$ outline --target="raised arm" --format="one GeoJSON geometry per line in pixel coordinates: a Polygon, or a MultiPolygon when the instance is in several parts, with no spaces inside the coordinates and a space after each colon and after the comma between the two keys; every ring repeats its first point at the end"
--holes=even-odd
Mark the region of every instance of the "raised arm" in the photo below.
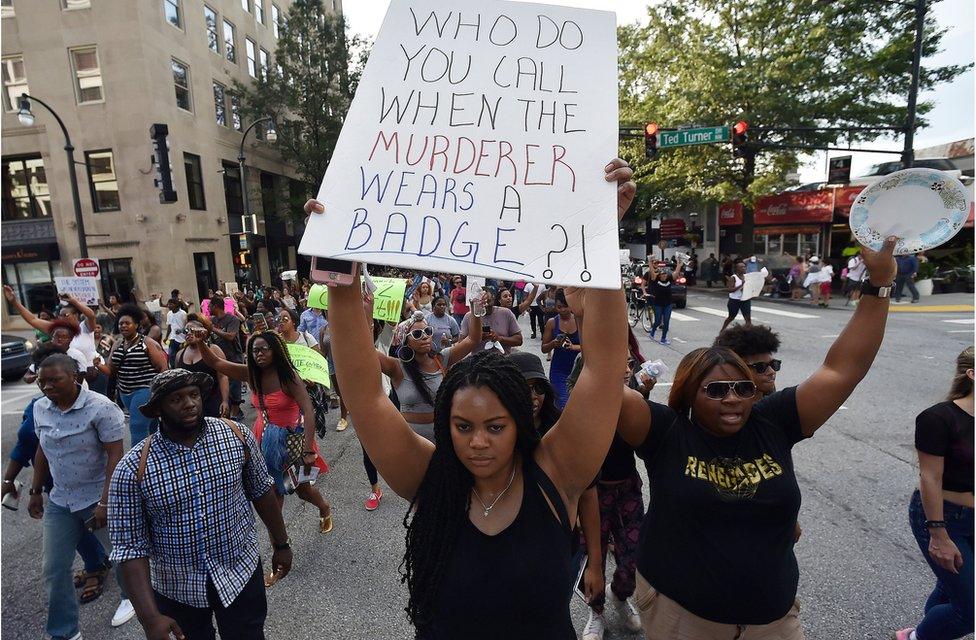
{"type": "Polygon", "coordinates": [[[469,333],[452,347],[449,362],[444,363],[446,368],[449,368],[471,353],[480,343],[479,339],[482,331],[482,318],[471,314],[469,322],[469,333]]]}
{"type": "Polygon", "coordinates": [[[32,327],[41,331],[46,334],[50,331],[51,321],[42,320],[25,307],[16,296],[12,288],[8,285],[3,285],[4,298],[13,306],[25,321],[32,327]]]}
{"type": "Polygon", "coordinates": [[[522,302],[518,306],[519,314],[524,313],[528,310],[535,300],[536,298],[539,287],[534,285],[531,293],[527,296],[525,296],[522,302]]]}
{"type": "MultiPolygon", "coordinates": [[[[575,510],[578,497],[594,478],[606,457],[620,412],[623,393],[621,378],[627,356],[627,312],[623,292],[619,287],[614,290],[589,289],[584,291],[567,289],[567,298],[581,324],[582,348],[585,360],[577,383],[561,416],[554,427],[545,435],[537,450],[536,459],[554,481],[561,492],[571,513],[575,510]]],[[[606,168],[606,180],[618,183],[618,218],[622,218],[633,199],[637,187],[630,179],[634,173],[624,161],[615,158],[606,168]]]]}
{"type": "Polygon", "coordinates": [[[77,309],[81,317],[83,317],[88,327],[89,331],[93,331],[96,324],[96,315],[93,309],[83,303],[76,298],[70,295],[66,295],[62,297],[72,306],[77,309]]]}
{"type": "MultiPolygon", "coordinates": [[[[881,298],[871,295],[863,295],[849,322],[829,350],[821,367],[797,388],[796,400],[802,433],[807,437],[812,436],[839,408],[869,371],[883,340],[889,308],[889,297],[881,298]]],[[[891,286],[897,269],[892,253],[897,238],[888,238],[879,253],[862,246],[862,254],[870,272],[870,284],[882,287],[891,286]]]]}
{"type": "Polygon", "coordinates": [[[350,413],[356,417],[357,435],[380,473],[398,495],[410,500],[414,497],[425,474],[434,450],[433,444],[414,433],[389,399],[382,386],[379,358],[362,357],[374,349],[370,324],[365,321],[360,279],[358,276],[352,286],[331,287],[329,304],[330,327],[333,336],[332,349],[339,385],[343,392],[343,400],[350,413]]]}
{"type": "Polygon", "coordinates": [[[208,344],[201,339],[199,347],[203,361],[212,368],[231,379],[243,382],[248,382],[249,378],[247,365],[245,364],[231,362],[222,357],[218,357],[208,344]]]}

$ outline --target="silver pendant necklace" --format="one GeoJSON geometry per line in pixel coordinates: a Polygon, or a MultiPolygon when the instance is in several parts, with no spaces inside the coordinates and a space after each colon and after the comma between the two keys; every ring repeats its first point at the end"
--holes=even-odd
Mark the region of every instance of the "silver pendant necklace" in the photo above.
{"type": "Polygon", "coordinates": [[[483,517],[487,518],[496,503],[502,498],[512,485],[516,474],[517,466],[513,466],[513,471],[509,481],[505,489],[492,501],[490,505],[486,505],[474,487],[472,487],[472,490],[479,501],[483,509],[483,517]]]}

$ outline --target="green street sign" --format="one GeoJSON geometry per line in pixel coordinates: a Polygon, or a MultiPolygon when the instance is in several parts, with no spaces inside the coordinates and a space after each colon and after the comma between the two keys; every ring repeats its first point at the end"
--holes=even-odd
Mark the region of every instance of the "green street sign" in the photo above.
{"type": "Polygon", "coordinates": [[[675,131],[661,131],[658,136],[658,147],[662,149],[684,146],[725,142],[730,141],[730,130],[728,126],[717,126],[715,127],[707,127],[687,129],[675,131]]]}

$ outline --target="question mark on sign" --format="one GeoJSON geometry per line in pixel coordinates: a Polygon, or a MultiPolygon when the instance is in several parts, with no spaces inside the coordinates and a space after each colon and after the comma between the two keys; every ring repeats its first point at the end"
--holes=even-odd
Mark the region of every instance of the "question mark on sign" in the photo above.
{"type": "Polygon", "coordinates": [[[553,278],[553,272],[551,268],[551,259],[553,254],[565,252],[568,247],[568,236],[564,227],[559,224],[553,224],[551,227],[551,231],[556,229],[558,227],[562,232],[564,240],[564,247],[556,251],[549,251],[547,255],[547,269],[543,273],[543,278],[548,279],[553,278]]]}

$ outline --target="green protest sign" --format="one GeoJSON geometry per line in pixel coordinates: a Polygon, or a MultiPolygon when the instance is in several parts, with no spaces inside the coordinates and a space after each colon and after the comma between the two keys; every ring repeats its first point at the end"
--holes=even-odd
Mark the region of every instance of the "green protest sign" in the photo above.
{"type": "Polygon", "coordinates": [[[314,284],[310,289],[307,300],[307,306],[322,309],[328,309],[328,286],[321,284],[314,284]]]}
{"type": "Polygon", "coordinates": [[[390,278],[376,277],[372,279],[377,288],[374,294],[373,318],[390,322],[400,322],[406,287],[406,280],[399,278],[390,278]]]}
{"type": "Polygon", "coordinates": [[[326,358],[312,348],[296,344],[286,344],[290,358],[303,381],[322,384],[331,388],[329,367],[326,358]]]}

